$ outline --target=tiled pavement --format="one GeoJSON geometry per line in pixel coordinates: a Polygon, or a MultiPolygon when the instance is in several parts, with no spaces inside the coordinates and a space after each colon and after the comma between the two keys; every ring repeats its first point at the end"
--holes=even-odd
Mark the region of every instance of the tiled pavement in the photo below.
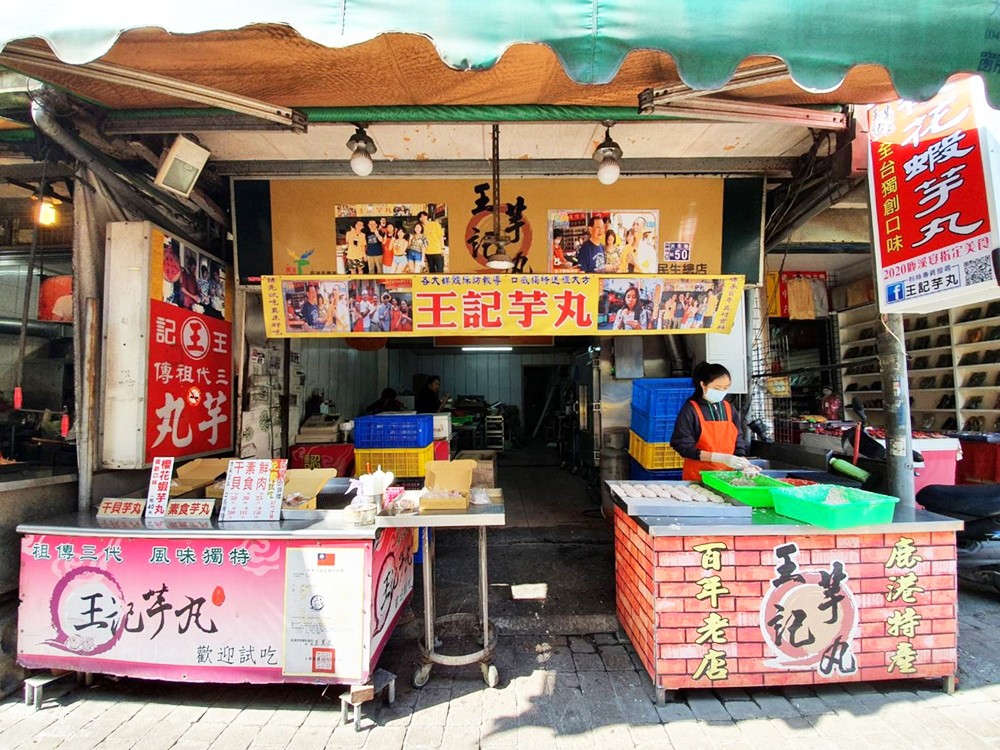
{"type": "Polygon", "coordinates": [[[476,667],[446,670],[437,666],[427,686],[417,691],[408,684],[416,658],[413,624],[397,630],[381,664],[399,675],[395,705],[385,707],[378,701],[366,705],[361,732],[340,723],[338,706],[313,686],[227,687],[99,679],[92,688],[81,687],[33,712],[13,696],[0,704],[0,748],[125,749],[266,748],[446,748],[647,748],[687,750],[871,748],[1000,748],[1000,652],[997,634],[1000,606],[995,596],[961,594],[961,685],[955,696],[944,695],[931,683],[893,683],[776,690],[722,690],[691,693],[664,707],[654,705],[652,683],[637,666],[633,651],[613,634],[577,636],[514,636],[501,638],[496,661],[502,680],[497,689],[486,688],[476,667]]]}

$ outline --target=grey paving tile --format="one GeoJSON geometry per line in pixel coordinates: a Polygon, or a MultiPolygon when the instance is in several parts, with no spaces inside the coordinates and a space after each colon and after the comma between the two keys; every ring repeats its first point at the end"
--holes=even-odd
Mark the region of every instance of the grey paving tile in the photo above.
{"type": "Polygon", "coordinates": [[[577,636],[573,636],[569,638],[569,647],[573,653],[594,653],[596,649],[593,643],[589,640],[583,637],[577,636]]]}
{"type": "Polygon", "coordinates": [[[696,718],[702,721],[708,721],[725,722],[730,720],[730,715],[725,706],[710,692],[702,691],[692,691],[687,698],[688,705],[696,718]]]}
{"type": "Polygon", "coordinates": [[[573,652],[573,661],[577,672],[599,671],[604,673],[605,669],[604,663],[600,655],[593,653],[579,653],[573,652]]]}
{"type": "Polygon", "coordinates": [[[609,671],[635,671],[631,659],[622,645],[606,645],[598,647],[598,652],[606,670],[609,671]]]}

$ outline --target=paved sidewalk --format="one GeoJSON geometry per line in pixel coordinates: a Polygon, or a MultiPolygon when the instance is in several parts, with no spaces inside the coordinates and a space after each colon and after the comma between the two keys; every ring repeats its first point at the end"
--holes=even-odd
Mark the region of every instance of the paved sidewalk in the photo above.
{"type": "Polygon", "coordinates": [[[417,656],[413,642],[415,623],[396,631],[381,664],[399,675],[396,703],[390,707],[374,701],[365,707],[361,733],[340,724],[339,706],[321,695],[320,688],[301,686],[212,686],[101,679],[91,688],[81,687],[34,712],[15,697],[0,703],[0,748],[58,748],[68,750],[144,750],[212,748],[374,748],[520,748],[647,748],[689,750],[872,748],[902,747],[906,750],[1000,748],[1000,636],[1000,604],[995,596],[961,593],[960,690],[952,697],[939,692],[932,683],[895,683],[756,691],[724,690],[689,693],[683,701],[657,708],[651,683],[637,663],[632,648],[610,633],[582,636],[514,636],[501,638],[497,658],[502,683],[495,689],[486,688],[476,667],[448,670],[436,667],[428,686],[417,691],[408,684],[417,656]]]}

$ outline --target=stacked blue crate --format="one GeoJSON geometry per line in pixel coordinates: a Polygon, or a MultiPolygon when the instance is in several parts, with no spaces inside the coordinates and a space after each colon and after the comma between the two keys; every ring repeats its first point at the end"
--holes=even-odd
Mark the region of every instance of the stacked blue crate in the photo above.
{"type": "MultiPolygon", "coordinates": [[[[664,378],[660,379],[641,379],[633,381],[631,429],[645,443],[661,445],[669,442],[678,415],[685,402],[689,399],[693,389],[691,380],[687,378],[664,378]]],[[[632,456],[630,478],[636,480],[666,480],[681,479],[681,469],[675,466],[681,459],[669,468],[643,466],[636,458],[637,452],[630,450],[632,456]]],[[[667,452],[665,448],[657,453],[667,452]]]]}

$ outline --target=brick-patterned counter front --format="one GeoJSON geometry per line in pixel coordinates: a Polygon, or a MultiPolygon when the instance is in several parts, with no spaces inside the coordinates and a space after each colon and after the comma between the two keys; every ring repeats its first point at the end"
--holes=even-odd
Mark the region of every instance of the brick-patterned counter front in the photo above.
{"type": "Polygon", "coordinates": [[[957,670],[957,593],[955,531],[902,532],[857,534],[849,532],[781,535],[652,536],[617,504],[615,509],[616,601],[618,618],[661,694],[681,688],[789,685],[910,678],[946,678],[949,686],[957,670]]]}

